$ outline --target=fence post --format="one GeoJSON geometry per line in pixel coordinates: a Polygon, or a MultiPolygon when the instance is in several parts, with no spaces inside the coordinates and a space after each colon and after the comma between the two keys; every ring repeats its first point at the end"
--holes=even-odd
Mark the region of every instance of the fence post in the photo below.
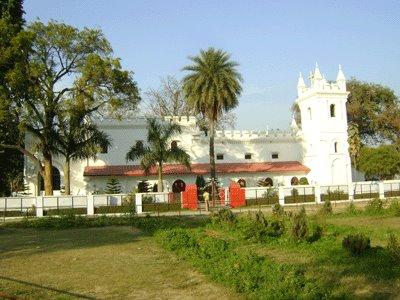
{"type": "Polygon", "coordinates": [[[316,184],[314,187],[315,198],[316,204],[320,204],[322,202],[321,199],[321,189],[319,184],[316,184]]]}
{"type": "Polygon", "coordinates": [[[378,184],[379,190],[379,198],[381,199],[385,199],[384,190],[384,184],[381,180],[378,184]]]}
{"type": "Polygon", "coordinates": [[[87,194],[87,215],[94,215],[94,196],[93,194],[89,194],[88,196],[87,194]]]}
{"type": "Polygon", "coordinates": [[[284,206],[285,202],[284,201],[284,188],[283,186],[279,186],[278,188],[279,204],[283,206],[284,206]]]}
{"type": "Polygon", "coordinates": [[[135,201],[136,213],[139,214],[143,213],[142,200],[142,194],[140,193],[136,193],[135,196],[135,201]]]}
{"type": "Polygon", "coordinates": [[[41,196],[37,196],[36,199],[36,216],[39,217],[43,217],[43,197],[41,196]]]}
{"type": "Polygon", "coordinates": [[[349,199],[350,201],[354,201],[354,186],[352,182],[349,182],[348,185],[348,193],[349,199]]]}
{"type": "Polygon", "coordinates": [[[224,200],[225,206],[229,206],[231,204],[229,203],[228,202],[228,198],[229,188],[226,187],[224,190],[224,200]]]}

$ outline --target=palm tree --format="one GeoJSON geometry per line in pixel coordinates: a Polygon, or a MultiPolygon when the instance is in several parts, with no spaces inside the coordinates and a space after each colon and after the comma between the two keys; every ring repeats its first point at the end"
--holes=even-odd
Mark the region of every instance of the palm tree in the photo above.
{"type": "Polygon", "coordinates": [[[147,175],[152,167],[156,167],[158,172],[158,179],[157,192],[163,192],[163,163],[174,162],[183,164],[190,170],[190,157],[183,148],[179,147],[176,143],[169,143],[175,134],[180,134],[182,130],[179,124],[158,122],[156,118],[147,118],[147,127],[148,133],[147,142],[148,146],[144,146],[143,143],[139,142],[132,146],[128,153],[126,155],[126,159],[129,160],[141,159],[141,166],[147,175]]]}
{"type": "Polygon", "coordinates": [[[77,160],[91,157],[95,158],[100,147],[108,147],[110,144],[110,140],[108,136],[97,128],[96,124],[93,124],[89,119],[92,110],[86,108],[84,104],[82,102],[69,107],[63,112],[61,117],[57,144],[58,152],[62,154],[65,158],[64,173],[65,194],[70,195],[70,166],[71,160],[77,160]]]}
{"type": "MultiPolygon", "coordinates": [[[[215,126],[222,113],[230,110],[234,108],[238,105],[238,99],[242,90],[241,84],[242,78],[236,68],[239,64],[229,59],[231,56],[224,51],[212,48],[205,50],[201,50],[199,55],[194,57],[188,57],[194,64],[183,67],[183,71],[191,72],[184,77],[183,84],[184,94],[189,105],[194,108],[196,112],[201,113],[207,120],[209,124],[209,151],[211,179],[214,184],[216,176],[214,146],[215,126]]],[[[213,199],[215,189],[213,183],[213,199]]]]}

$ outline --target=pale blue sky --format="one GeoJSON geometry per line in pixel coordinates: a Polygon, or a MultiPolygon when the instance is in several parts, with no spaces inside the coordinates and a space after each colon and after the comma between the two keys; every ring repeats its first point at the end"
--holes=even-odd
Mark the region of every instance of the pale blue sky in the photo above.
{"type": "Polygon", "coordinates": [[[84,26],[101,28],[112,45],[116,56],[121,58],[124,68],[133,71],[142,93],[150,87],[157,87],[161,76],[173,75],[179,78],[183,76],[181,68],[188,63],[187,56],[197,54],[199,50],[212,46],[226,50],[240,65],[239,69],[244,79],[244,91],[236,111],[238,118],[237,128],[242,129],[281,128],[287,128],[290,121],[290,106],[295,98],[298,73],[308,74],[317,60],[326,79],[336,79],[338,64],[342,64],[346,76],[386,84],[400,94],[400,1],[206,1],[182,1],[76,0],[25,0],[26,19],[30,21],[39,18],[44,21],[51,19],[65,22],[80,28],[84,26]]]}

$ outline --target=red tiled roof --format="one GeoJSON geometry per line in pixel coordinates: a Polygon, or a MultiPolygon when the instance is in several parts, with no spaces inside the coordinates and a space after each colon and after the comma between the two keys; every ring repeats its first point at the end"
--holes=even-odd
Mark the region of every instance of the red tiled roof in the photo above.
{"type": "MultiPolygon", "coordinates": [[[[249,173],[272,172],[303,172],[307,173],[311,170],[299,162],[295,161],[286,161],[282,162],[269,162],[247,163],[216,163],[216,173],[249,173]]],[[[86,166],[84,170],[84,176],[130,176],[134,177],[139,176],[145,176],[144,172],[139,165],[111,165],[107,166],[86,166]]],[[[191,164],[191,170],[188,170],[184,165],[178,164],[163,164],[163,175],[180,174],[204,175],[209,173],[210,168],[208,163],[191,164]]],[[[154,168],[150,170],[150,175],[156,175],[158,171],[154,168]]]]}

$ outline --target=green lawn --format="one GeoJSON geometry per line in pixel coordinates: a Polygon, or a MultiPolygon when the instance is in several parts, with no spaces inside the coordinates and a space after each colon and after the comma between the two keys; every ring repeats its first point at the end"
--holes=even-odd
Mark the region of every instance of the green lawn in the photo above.
{"type": "Polygon", "coordinates": [[[90,228],[59,230],[0,228],[0,300],[2,294],[26,298],[38,298],[67,299],[73,298],[92,299],[106,298],[123,299],[129,298],[140,299],[158,298],[165,299],[189,298],[216,299],[234,299],[238,296],[223,287],[212,282],[196,271],[185,262],[179,260],[171,253],[167,252],[159,247],[152,237],[144,235],[142,231],[126,226],[118,227],[90,228]]]}

